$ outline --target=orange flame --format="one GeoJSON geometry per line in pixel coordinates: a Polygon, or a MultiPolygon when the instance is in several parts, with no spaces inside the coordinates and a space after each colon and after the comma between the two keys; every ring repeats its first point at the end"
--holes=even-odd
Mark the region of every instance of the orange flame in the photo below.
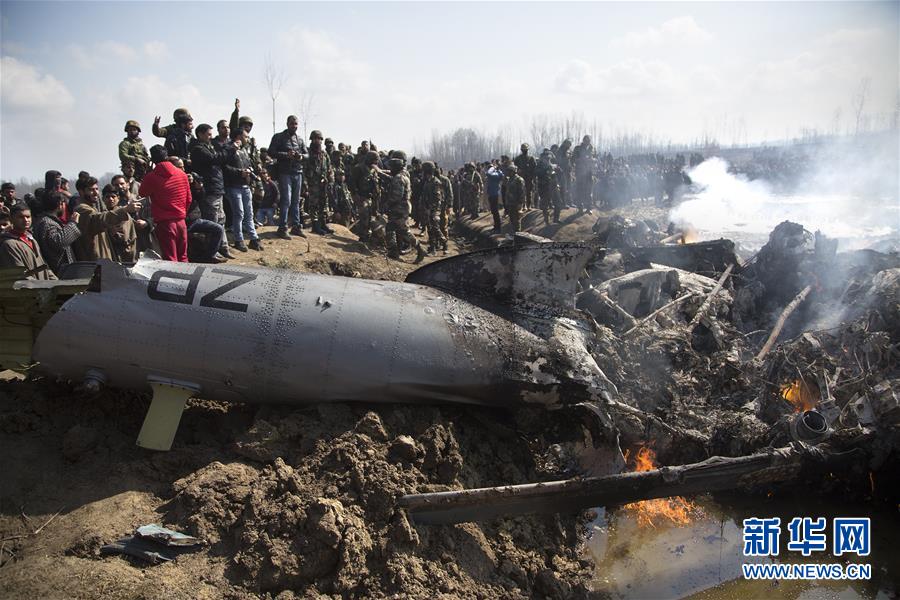
{"type": "MultiPolygon", "coordinates": [[[[656,526],[654,522],[664,518],[673,524],[680,525],[691,523],[700,510],[694,503],[682,497],[672,497],[654,499],[630,503],[623,506],[623,510],[633,513],[640,527],[656,526]]],[[[655,451],[648,447],[641,447],[637,452],[634,459],[634,472],[648,471],[657,468],[655,451]]],[[[624,454],[627,463],[630,454],[627,450],[624,454]]]]}
{"type": "Polygon", "coordinates": [[[781,390],[781,396],[794,407],[794,412],[802,412],[813,409],[817,404],[817,398],[819,394],[819,390],[815,384],[810,384],[800,378],[791,383],[782,385],[781,390]]]}

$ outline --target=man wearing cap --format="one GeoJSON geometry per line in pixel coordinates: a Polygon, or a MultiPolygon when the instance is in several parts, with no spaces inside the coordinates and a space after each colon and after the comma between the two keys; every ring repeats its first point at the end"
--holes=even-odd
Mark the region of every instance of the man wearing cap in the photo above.
{"type": "Polygon", "coordinates": [[[276,161],[276,170],[280,193],[280,214],[278,220],[278,236],[284,239],[291,239],[291,234],[305,237],[302,231],[302,217],[300,209],[300,194],[302,182],[303,161],[308,153],[303,141],[297,133],[299,120],[296,116],[292,115],[287,118],[285,130],[274,135],[268,147],[269,153],[276,161]],[[290,235],[287,230],[288,225],[292,226],[290,235]]]}
{"type": "Polygon", "coordinates": [[[177,157],[182,159],[186,170],[191,170],[190,151],[191,146],[194,139],[193,132],[193,117],[188,113],[180,115],[175,127],[168,131],[166,136],[165,149],[169,157],[177,157]]]}
{"type": "Polygon", "coordinates": [[[258,147],[255,138],[251,134],[254,124],[252,118],[246,115],[240,116],[240,100],[236,98],[234,110],[231,115],[229,124],[232,131],[239,128],[243,129],[247,133],[245,148],[251,160],[251,167],[256,175],[259,176],[262,166],[258,147]]]}
{"type": "Polygon", "coordinates": [[[0,235],[0,267],[22,267],[26,269],[26,276],[31,279],[53,280],[57,279],[53,272],[43,259],[39,245],[29,230],[31,226],[31,211],[23,201],[12,206],[10,213],[11,228],[0,235]]]}
{"type": "Polygon", "coordinates": [[[534,204],[534,186],[537,166],[535,158],[529,154],[529,146],[526,142],[520,145],[521,153],[514,158],[514,163],[517,167],[519,176],[523,179],[525,183],[526,195],[524,207],[528,209],[532,208],[534,204]]]}
{"type": "Polygon", "coordinates": [[[11,182],[4,182],[0,188],[0,203],[8,209],[10,209],[19,201],[16,197],[16,186],[11,182]]]}
{"type": "Polygon", "coordinates": [[[120,163],[131,162],[135,168],[134,176],[140,181],[149,168],[150,157],[146,148],[140,137],[141,128],[138,122],[134,120],[128,120],[125,125],[124,130],[127,136],[119,143],[118,150],[120,163]]]}
{"type": "Polygon", "coordinates": [[[330,158],[322,145],[323,136],[319,130],[314,130],[310,135],[310,142],[309,153],[304,164],[304,177],[306,178],[308,194],[308,208],[310,215],[312,232],[321,235],[334,232],[326,225],[326,212],[327,188],[333,181],[333,175],[330,158]]]}
{"type": "Polygon", "coordinates": [[[187,262],[187,230],[184,218],[192,199],[187,174],[172,163],[164,147],[157,145],[152,147],[150,153],[156,168],[145,176],[140,188],[140,196],[149,196],[156,235],[163,259],[175,262],[187,262]]]}

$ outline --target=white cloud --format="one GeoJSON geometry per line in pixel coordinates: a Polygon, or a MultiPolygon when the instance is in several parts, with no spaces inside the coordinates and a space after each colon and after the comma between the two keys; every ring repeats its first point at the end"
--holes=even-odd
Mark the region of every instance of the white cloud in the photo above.
{"type": "Polygon", "coordinates": [[[650,27],[644,30],[629,32],[620,37],[611,40],[610,45],[614,47],[637,48],[656,47],[671,44],[701,44],[713,40],[713,34],[701,27],[692,16],[684,16],[668,20],[658,27],[650,27]]]}
{"type": "Polygon", "coordinates": [[[350,52],[344,49],[333,36],[326,32],[294,27],[281,37],[280,41],[286,52],[282,55],[276,53],[274,57],[276,62],[281,61],[289,75],[287,86],[295,95],[306,92],[346,92],[376,91],[376,83],[372,75],[376,70],[373,66],[357,58],[350,52]]]}
{"type": "Polygon", "coordinates": [[[164,42],[157,40],[153,40],[143,44],[143,52],[146,57],[153,59],[162,59],[166,58],[170,55],[168,47],[164,42]]]}
{"type": "Polygon", "coordinates": [[[62,110],[71,107],[74,102],[73,96],[62,82],[49,74],[42,74],[34,66],[9,56],[3,56],[0,63],[0,90],[4,112],[4,117],[8,117],[8,111],[21,111],[25,112],[62,110]]]}
{"type": "Polygon", "coordinates": [[[664,62],[656,60],[645,61],[638,59],[629,59],[607,67],[597,68],[584,60],[574,59],[565,65],[557,74],[555,80],[555,89],[571,94],[598,98],[616,98],[657,96],[674,92],[681,88],[680,78],[672,67],[664,62]]]}
{"type": "Polygon", "coordinates": [[[155,60],[166,58],[169,54],[168,47],[164,42],[153,40],[139,46],[135,46],[111,40],[107,40],[87,46],[75,43],[68,44],[65,49],[67,54],[71,57],[80,68],[88,70],[110,65],[117,65],[123,63],[133,63],[142,57],[155,60]]]}
{"type": "Polygon", "coordinates": [[[2,48],[3,54],[11,54],[22,55],[27,53],[28,47],[24,44],[17,42],[9,40],[5,40],[2,44],[2,48]]]}

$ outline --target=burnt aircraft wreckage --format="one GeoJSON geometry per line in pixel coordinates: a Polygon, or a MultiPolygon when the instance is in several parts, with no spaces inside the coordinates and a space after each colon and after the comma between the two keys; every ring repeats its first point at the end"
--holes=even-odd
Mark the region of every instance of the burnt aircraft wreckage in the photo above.
{"type": "Polygon", "coordinates": [[[534,403],[550,406],[587,402],[602,406],[616,391],[590,353],[593,323],[574,307],[578,277],[598,249],[589,243],[524,243],[447,258],[412,272],[405,282],[376,281],[254,267],[175,263],[144,257],[131,268],[107,261],[87,265],[86,279],[51,281],[23,280],[21,271],[6,271],[0,283],[6,315],[0,334],[8,350],[0,351],[0,366],[13,369],[30,363],[37,372],[77,382],[95,390],[104,385],[153,391],[153,399],[136,443],[142,447],[165,451],[171,447],[186,400],[195,396],[233,402],[301,404],[336,401],[436,403],[453,402],[501,406],[534,403]]]}

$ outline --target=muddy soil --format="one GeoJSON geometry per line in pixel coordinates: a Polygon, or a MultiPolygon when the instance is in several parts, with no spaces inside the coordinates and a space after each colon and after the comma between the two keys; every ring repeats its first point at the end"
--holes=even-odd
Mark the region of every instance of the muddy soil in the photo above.
{"type": "MultiPolygon", "coordinates": [[[[603,592],[591,591],[592,565],[583,556],[584,515],[526,517],[452,526],[415,527],[393,505],[398,494],[545,480],[572,475],[560,452],[560,444],[577,443],[584,433],[578,415],[530,410],[507,411],[453,406],[334,404],[295,409],[224,404],[200,399],[190,401],[171,452],[152,453],[134,445],[150,395],[109,389],[90,397],[69,384],[42,379],[23,380],[6,371],[0,385],[0,593],[2,598],[256,598],[381,597],[554,598],[603,597],[603,592]],[[148,523],[158,523],[205,539],[209,545],[168,564],[148,566],[127,558],[100,556],[98,548],[148,523]]],[[[266,251],[241,254],[235,262],[364,278],[402,280],[414,267],[411,253],[398,262],[367,251],[346,229],[336,226],[336,236],[278,241],[271,228],[263,228],[266,251]]],[[[569,221],[572,231],[589,231],[597,215],[569,221]]],[[[459,237],[451,242],[451,255],[471,247],[459,237]]]]}

